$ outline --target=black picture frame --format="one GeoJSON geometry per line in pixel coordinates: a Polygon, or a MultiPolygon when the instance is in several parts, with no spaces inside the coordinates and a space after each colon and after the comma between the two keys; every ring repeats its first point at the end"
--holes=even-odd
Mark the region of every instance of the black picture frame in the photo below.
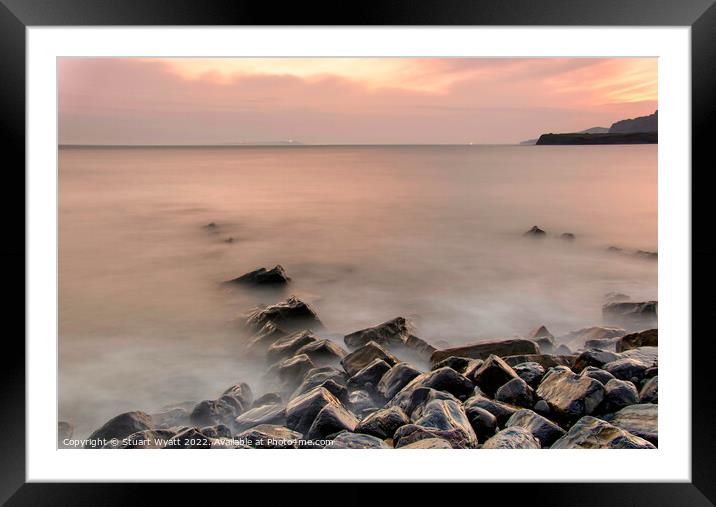
{"type": "MultiPolygon", "coordinates": [[[[713,0],[388,0],[347,4],[318,2],[277,4],[236,0],[0,0],[0,143],[4,162],[5,195],[2,200],[5,234],[0,253],[6,267],[5,279],[19,292],[6,290],[5,314],[12,325],[3,338],[0,394],[2,447],[0,451],[0,501],[12,505],[80,505],[137,504],[148,502],[145,485],[121,484],[53,484],[25,483],[25,373],[24,320],[20,323],[25,307],[25,280],[18,266],[25,265],[25,223],[16,216],[24,206],[25,124],[25,29],[34,26],[184,25],[396,25],[690,26],[692,42],[692,232],[692,273],[698,269],[698,277],[692,277],[692,414],[682,414],[692,422],[692,483],[547,484],[479,485],[479,498],[486,499],[494,493],[509,503],[530,500],[551,505],[646,505],[716,505],[716,433],[712,423],[716,418],[712,394],[716,388],[712,371],[712,337],[706,321],[715,299],[711,292],[716,251],[711,235],[713,211],[706,208],[707,174],[714,169],[709,127],[716,119],[716,7],[713,0]]],[[[373,501],[370,490],[360,485],[345,485],[331,503],[362,505],[373,501]]],[[[185,487],[176,485],[162,495],[166,504],[173,495],[185,496],[185,487]]],[[[296,494],[296,485],[272,486],[272,494],[296,494]]],[[[423,484],[411,487],[411,493],[423,497],[432,486],[423,484]]],[[[465,501],[477,494],[463,488],[465,501]]],[[[251,493],[242,486],[241,498],[251,498],[251,493]]],[[[667,337],[687,343],[689,337],[667,337]]],[[[446,497],[458,501],[449,491],[443,490],[446,497]]],[[[403,503],[410,498],[401,493],[403,503]]]]}

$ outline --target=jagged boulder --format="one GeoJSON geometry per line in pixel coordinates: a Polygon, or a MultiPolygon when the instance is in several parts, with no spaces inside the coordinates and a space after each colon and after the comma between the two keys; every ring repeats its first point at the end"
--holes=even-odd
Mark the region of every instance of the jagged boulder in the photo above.
{"type": "Polygon", "coordinates": [[[493,414],[486,410],[477,406],[472,406],[469,408],[465,408],[466,415],[479,441],[483,441],[492,436],[496,432],[497,426],[497,419],[493,414]]]}
{"type": "Polygon", "coordinates": [[[269,346],[266,353],[269,362],[275,362],[292,356],[298,353],[298,350],[307,345],[318,341],[319,339],[311,330],[302,330],[288,335],[279,339],[269,346]]]}
{"type": "Polygon", "coordinates": [[[584,351],[578,355],[572,367],[574,372],[579,373],[586,367],[591,366],[603,369],[603,366],[608,363],[616,360],[620,358],[619,354],[603,350],[594,349],[584,351]]]}
{"type": "Polygon", "coordinates": [[[211,439],[195,428],[189,428],[175,435],[166,442],[165,449],[206,449],[211,448],[211,439]]]}
{"type": "Polygon", "coordinates": [[[610,413],[615,412],[625,407],[639,403],[639,396],[636,387],[632,382],[615,379],[611,379],[605,385],[605,395],[600,410],[604,413],[610,413]]]}
{"type": "Polygon", "coordinates": [[[358,419],[340,403],[328,403],[319,411],[307,433],[307,438],[312,440],[323,439],[330,435],[343,431],[353,432],[358,423],[358,419]]]}
{"type": "Polygon", "coordinates": [[[202,434],[211,439],[230,438],[232,437],[232,432],[230,428],[222,424],[212,426],[204,427],[199,430],[202,434]]]}
{"type": "Polygon", "coordinates": [[[522,427],[528,431],[539,441],[542,448],[547,448],[564,435],[565,431],[556,424],[544,417],[528,409],[522,409],[513,414],[507,422],[505,427],[522,427]]]}
{"type": "Polygon", "coordinates": [[[380,381],[386,373],[391,369],[390,365],[381,359],[376,358],[369,364],[360,370],[348,380],[347,385],[350,388],[365,388],[369,390],[377,390],[377,387],[380,381]]]}
{"type": "Polygon", "coordinates": [[[376,400],[368,391],[362,390],[353,390],[348,397],[348,405],[356,416],[360,419],[377,410],[383,403],[376,400]]]}
{"type": "Polygon", "coordinates": [[[536,362],[523,362],[512,367],[515,373],[531,387],[536,388],[545,373],[544,367],[536,362]]]}
{"type": "Polygon", "coordinates": [[[513,426],[501,430],[483,444],[482,449],[540,449],[540,443],[529,431],[524,428],[517,426],[513,426]]]}
{"type": "Polygon", "coordinates": [[[238,432],[263,424],[284,425],[286,422],[286,411],[284,405],[274,404],[267,404],[248,410],[236,418],[234,422],[234,429],[238,432]]]}
{"type": "Polygon", "coordinates": [[[144,412],[138,411],[133,411],[120,414],[111,419],[90,435],[89,440],[94,442],[89,442],[84,446],[87,448],[99,448],[103,446],[107,440],[116,439],[120,440],[132,434],[137,432],[151,429],[153,423],[150,416],[144,412]]]}
{"type": "Polygon", "coordinates": [[[590,416],[585,416],[575,423],[564,436],[559,439],[552,445],[551,449],[654,449],[654,445],[642,438],[600,419],[590,416]]]}
{"type": "Polygon", "coordinates": [[[433,400],[425,406],[421,417],[412,424],[402,426],[395,432],[394,439],[397,447],[402,447],[424,438],[438,437],[447,440],[453,448],[474,448],[477,444],[477,438],[462,407],[458,402],[451,400],[433,400]]]}
{"type": "Polygon", "coordinates": [[[326,405],[331,404],[336,406],[340,406],[340,402],[336,397],[323,387],[318,387],[310,391],[294,398],[290,400],[286,408],[286,426],[290,429],[303,434],[307,433],[314,421],[317,415],[326,405]]]}
{"type": "Polygon", "coordinates": [[[268,269],[262,267],[233,279],[229,280],[223,283],[230,284],[234,284],[252,286],[268,286],[285,285],[291,280],[286,273],[284,269],[281,265],[276,265],[274,268],[268,269]]]}
{"type": "Polygon", "coordinates": [[[351,349],[355,349],[363,346],[367,344],[371,341],[384,346],[392,344],[402,345],[410,332],[408,321],[403,317],[397,317],[384,323],[348,334],[344,338],[346,345],[351,349]]]}
{"type": "Polygon", "coordinates": [[[556,417],[568,421],[574,421],[585,415],[593,414],[603,400],[605,391],[602,383],[585,376],[579,376],[568,370],[555,372],[548,372],[543,379],[535,393],[549,405],[551,411],[556,417]]]}
{"type": "Polygon", "coordinates": [[[640,403],[645,403],[658,404],[658,376],[654,376],[646,381],[643,386],[639,394],[640,403]]]}
{"type": "Polygon", "coordinates": [[[277,366],[277,372],[280,380],[286,385],[291,386],[291,390],[301,383],[306,374],[316,366],[306,354],[300,354],[284,360],[277,366]]]}
{"type": "Polygon", "coordinates": [[[398,407],[390,407],[381,410],[377,410],[361,420],[355,428],[356,432],[375,436],[381,439],[385,439],[392,438],[397,429],[409,423],[407,415],[398,407]]]}
{"type": "Polygon", "coordinates": [[[647,327],[653,328],[657,327],[658,315],[658,305],[657,301],[648,301],[644,302],[614,302],[603,305],[602,310],[603,321],[608,324],[623,326],[628,329],[643,329],[647,327]]]}
{"type": "Polygon", "coordinates": [[[399,448],[404,449],[452,449],[451,443],[442,438],[432,437],[428,438],[424,438],[402,446],[399,448]]]}
{"type": "Polygon", "coordinates": [[[421,387],[417,386],[415,387],[401,390],[396,396],[387,403],[386,408],[393,407],[399,408],[413,421],[419,419],[425,406],[430,402],[434,400],[451,400],[459,403],[458,399],[450,393],[436,390],[428,387],[421,387]]]}
{"type": "Polygon", "coordinates": [[[245,405],[242,404],[240,400],[235,397],[229,395],[225,395],[215,400],[204,400],[198,403],[193,409],[189,417],[191,424],[198,426],[210,426],[218,424],[231,425],[236,417],[241,414],[244,410],[245,405]]]}
{"type": "Polygon", "coordinates": [[[644,331],[628,334],[619,339],[616,344],[616,352],[622,352],[639,347],[648,346],[658,347],[658,329],[650,329],[644,331]]]}
{"type": "Polygon", "coordinates": [[[306,373],[302,382],[292,395],[291,398],[298,396],[320,386],[324,387],[335,396],[339,399],[343,399],[347,394],[345,374],[341,371],[333,367],[321,367],[310,370],[306,373]]]}
{"type": "Polygon", "coordinates": [[[297,350],[295,354],[305,354],[311,359],[313,363],[319,366],[336,365],[344,358],[347,352],[331,340],[321,339],[307,344],[297,350]]]}
{"type": "Polygon", "coordinates": [[[390,400],[401,390],[414,379],[422,373],[418,369],[408,363],[401,362],[395,365],[385,373],[378,383],[378,392],[386,399],[390,400]]]}
{"type": "Polygon", "coordinates": [[[419,388],[430,388],[449,393],[458,398],[465,398],[471,395],[474,390],[474,386],[471,381],[451,368],[446,367],[439,369],[424,373],[416,377],[407,384],[401,391],[401,393],[419,388]]]}
{"type": "Polygon", "coordinates": [[[383,440],[367,434],[354,433],[347,431],[342,431],[335,436],[330,444],[325,446],[326,449],[386,449],[390,448],[383,440]]]}
{"type": "Polygon", "coordinates": [[[473,359],[462,357],[455,356],[451,356],[433,365],[430,369],[435,370],[446,366],[454,369],[459,373],[464,374],[466,369],[472,360],[473,359]]]}
{"type": "Polygon", "coordinates": [[[551,368],[557,366],[565,366],[570,367],[574,364],[575,356],[567,354],[568,355],[556,354],[532,354],[526,355],[506,356],[502,358],[507,364],[513,367],[519,364],[530,362],[537,363],[545,369],[551,368]]]}
{"type": "Polygon", "coordinates": [[[630,357],[623,357],[614,361],[607,363],[602,368],[618,379],[623,380],[628,380],[637,379],[637,381],[643,380],[646,371],[651,365],[630,357]]]}
{"type": "Polygon", "coordinates": [[[398,363],[399,360],[376,342],[371,341],[355,350],[346,356],[341,360],[341,364],[350,377],[377,358],[381,359],[392,366],[398,363]]]}
{"type": "Polygon", "coordinates": [[[268,322],[252,337],[251,337],[246,347],[248,353],[252,354],[256,354],[260,352],[264,352],[276,341],[288,335],[286,331],[280,328],[272,322],[268,322]]]}
{"type": "Polygon", "coordinates": [[[527,408],[531,408],[534,404],[534,391],[524,380],[518,377],[519,378],[514,378],[501,386],[495,393],[495,399],[502,402],[527,408]]]}
{"type": "Polygon", "coordinates": [[[490,355],[478,369],[470,379],[485,393],[492,397],[500,387],[511,380],[519,378],[515,371],[503,360],[499,357],[495,355],[490,355]]]}
{"type": "Polygon", "coordinates": [[[245,318],[248,326],[253,329],[258,331],[266,324],[271,322],[280,328],[290,331],[301,329],[319,329],[323,327],[321,322],[316,313],[308,304],[300,300],[293,295],[285,301],[267,306],[259,306],[249,311],[245,318]]]}
{"type": "Polygon", "coordinates": [[[605,385],[611,380],[615,378],[612,374],[600,368],[592,366],[588,366],[582,370],[580,374],[582,376],[586,376],[593,379],[598,381],[604,385],[605,385]]]}
{"type": "Polygon", "coordinates": [[[521,407],[518,407],[490,399],[482,395],[475,395],[464,402],[464,407],[466,414],[470,417],[471,412],[475,408],[483,409],[494,415],[499,426],[503,426],[512,415],[518,411],[521,407]]]}
{"type": "Polygon", "coordinates": [[[658,443],[658,405],[645,403],[646,404],[636,404],[623,408],[612,417],[609,422],[613,425],[650,442],[656,446],[658,443]]]}
{"type": "Polygon", "coordinates": [[[454,356],[466,357],[473,359],[486,359],[491,355],[495,355],[500,357],[518,355],[539,354],[539,348],[536,343],[531,340],[519,338],[509,339],[479,342],[474,344],[435,351],[431,356],[431,364],[435,364],[449,357],[454,356]]]}
{"type": "Polygon", "coordinates": [[[280,393],[271,392],[263,395],[253,401],[251,408],[255,408],[271,404],[283,404],[283,399],[280,393]]]}

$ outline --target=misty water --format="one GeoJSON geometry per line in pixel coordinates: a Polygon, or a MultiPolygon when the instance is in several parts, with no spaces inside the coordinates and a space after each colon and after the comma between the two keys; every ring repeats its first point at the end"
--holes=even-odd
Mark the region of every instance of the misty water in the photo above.
{"type": "Polygon", "coordinates": [[[75,436],[84,436],[113,416],[127,410],[154,411],[170,403],[214,398],[237,381],[249,381],[257,395],[263,393],[265,364],[242,357],[243,333],[234,320],[253,305],[276,302],[293,293],[314,306],[327,328],[319,334],[342,342],[342,335],[401,315],[412,318],[419,337],[439,346],[524,334],[543,323],[556,335],[601,322],[601,306],[605,292],[622,291],[636,300],[657,299],[657,262],[605,250],[610,244],[629,250],[657,251],[657,146],[631,146],[300,147],[60,149],[59,298],[59,417],[76,425],[75,436]],[[218,283],[259,267],[282,264],[294,281],[284,293],[229,289],[218,283]],[[521,234],[535,224],[549,233],[542,241],[525,238],[521,234]],[[565,231],[577,235],[572,243],[558,237],[565,231]]]}

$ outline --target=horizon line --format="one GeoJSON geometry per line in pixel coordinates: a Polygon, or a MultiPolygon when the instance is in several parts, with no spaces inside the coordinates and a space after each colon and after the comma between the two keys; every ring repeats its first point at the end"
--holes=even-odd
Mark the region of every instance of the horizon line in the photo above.
{"type": "Polygon", "coordinates": [[[503,146],[520,145],[519,141],[512,143],[318,143],[314,144],[306,143],[279,143],[275,144],[265,143],[244,143],[190,144],[112,144],[58,143],[58,148],[149,148],[160,147],[179,148],[186,147],[190,148],[203,147],[224,147],[239,148],[243,147],[284,148],[321,147],[347,147],[364,146],[368,147],[375,146],[503,146]]]}

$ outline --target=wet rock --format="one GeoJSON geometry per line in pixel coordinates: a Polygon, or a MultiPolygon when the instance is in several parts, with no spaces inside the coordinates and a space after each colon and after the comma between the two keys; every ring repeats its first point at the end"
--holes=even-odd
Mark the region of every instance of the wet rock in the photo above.
{"type": "Polygon", "coordinates": [[[182,425],[189,424],[189,419],[190,413],[186,408],[180,407],[176,407],[161,412],[149,414],[153,422],[153,427],[157,429],[164,429],[182,425]]]}
{"type": "Polygon", "coordinates": [[[236,435],[234,438],[240,442],[244,442],[249,446],[254,448],[271,449],[295,449],[299,447],[299,441],[302,437],[301,433],[293,431],[286,427],[275,425],[260,425],[236,435]]]}
{"type": "Polygon", "coordinates": [[[551,414],[551,409],[550,409],[548,404],[544,400],[540,400],[535,403],[534,410],[537,413],[545,417],[549,417],[551,414]]]}
{"type": "Polygon", "coordinates": [[[288,335],[276,341],[267,348],[267,358],[269,362],[274,362],[294,355],[303,347],[320,339],[310,330],[303,330],[288,335]]]}
{"type": "Polygon", "coordinates": [[[475,406],[473,406],[465,410],[466,415],[479,441],[483,441],[495,434],[497,427],[497,418],[490,412],[482,408],[475,406]]]}
{"type": "Polygon", "coordinates": [[[535,237],[544,237],[546,234],[546,232],[535,225],[530,229],[523,234],[524,236],[535,237]]]}
{"type": "Polygon", "coordinates": [[[465,398],[471,395],[474,390],[474,386],[471,381],[451,368],[445,367],[440,369],[421,374],[409,382],[400,392],[425,387],[449,393],[458,398],[465,398]]]}
{"type": "Polygon", "coordinates": [[[588,366],[581,371],[580,375],[588,377],[598,381],[604,385],[605,385],[611,380],[615,378],[613,375],[603,369],[592,366],[588,366]]]}
{"type": "Polygon", "coordinates": [[[381,359],[376,359],[360,370],[348,380],[347,385],[350,388],[365,388],[377,390],[378,384],[386,372],[387,372],[391,369],[390,365],[381,359]]]}
{"type": "Polygon", "coordinates": [[[153,422],[148,414],[140,411],[133,411],[120,414],[111,419],[90,435],[89,440],[94,440],[98,442],[88,442],[85,447],[88,448],[98,448],[103,446],[105,440],[118,439],[120,440],[132,434],[137,432],[151,429],[153,422]]]}
{"type": "Polygon", "coordinates": [[[658,347],[658,329],[650,329],[643,331],[626,335],[622,337],[617,341],[616,348],[616,352],[623,352],[630,349],[634,349],[638,347],[649,346],[658,347]]]}
{"type": "Polygon", "coordinates": [[[658,375],[658,366],[652,366],[645,371],[644,375],[645,379],[648,379],[654,377],[658,375]]]}
{"type": "Polygon", "coordinates": [[[495,399],[502,402],[527,408],[531,408],[534,403],[534,391],[525,381],[520,378],[514,378],[501,386],[495,393],[495,399]]]}
{"type": "Polygon", "coordinates": [[[631,297],[626,294],[618,292],[610,292],[604,295],[604,303],[623,302],[630,301],[631,297]]]}
{"type": "Polygon", "coordinates": [[[502,430],[489,439],[483,444],[482,449],[540,449],[540,442],[527,430],[519,426],[513,426],[502,430]]]}
{"type": "Polygon", "coordinates": [[[505,425],[508,427],[522,427],[531,433],[539,442],[542,448],[547,448],[564,435],[565,431],[553,422],[531,410],[523,409],[512,415],[505,425]]]}
{"type": "Polygon", "coordinates": [[[502,358],[507,364],[513,367],[522,363],[533,362],[538,364],[545,369],[551,368],[557,366],[564,366],[571,367],[576,357],[572,355],[534,354],[526,355],[507,356],[502,358]]]}
{"type": "Polygon", "coordinates": [[[539,348],[542,353],[548,353],[552,351],[556,346],[555,338],[547,329],[544,325],[538,327],[528,334],[527,338],[536,342],[539,348]]]}
{"type": "Polygon", "coordinates": [[[425,406],[422,416],[412,424],[404,425],[397,430],[394,436],[396,447],[402,447],[425,438],[442,438],[448,441],[452,448],[474,448],[477,444],[477,438],[461,405],[457,402],[450,400],[433,400],[425,406]]]}
{"type": "Polygon", "coordinates": [[[512,367],[515,373],[531,387],[536,388],[543,376],[545,371],[543,366],[536,362],[523,362],[512,367]]]}
{"type": "Polygon", "coordinates": [[[464,374],[465,370],[472,360],[473,359],[468,358],[455,356],[451,356],[433,365],[431,369],[434,370],[444,367],[449,367],[455,370],[459,373],[464,374]]]}
{"type": "Polygon", "coordinates": [[[268,269],[262,267],[233,279],[223,282],[227,284],[235,284],[251,286],[266,286],[285,285],[291,280],[286,273],[284,269],[281,265],[276,265],[274,268],[268,269]]]}
{"type": "Polygon", "coordinates": [[[283,399],[280,393],[272,392],[265,394],[258,398],[252,403],[251,408],[257,408],[265,405],[278,404],[283,404],[283,399]]]}
{"type": "Polygon", "coordinates": [[[628,329],[636,329],[648,327],[653,328],[657,327],[658,313],[658,305],[657,301],[649,301],[645,302],[616,302],[603,305],[602,310],[603,321],[608,324],[623,326],[628,329]]]}
{"type": "Polygon", "coordinates": [[[314,341],[303,346],[295,354],[305,354],[311,359],[313,363],[320,366],[333,365],[337,365],[346,356],[347,352],[331,340],[323,339],[316,341],[314,341]]]}
{"type": "Polygon", "coordinates": [[[208,437],[195,428],[190,428],[174,436],[168,440],[164,448],[167,449],[198,449],[211,448],[211,441],[208,437]]]}
{"type": "Polygon", "coordinates": [[[635,378],[639,380],[643,379],[646,370],[650,365],[629,357],[624,357],[608,363],[603,366],[603,369],[611,374],[618,379],[623,380],[630,380],[635,378]]]}
{"type": "Polygon", "coordinates": [[[392,438],[397,429],[409,423],[407,415],[398,407],[390,407],[373,412],[361,420],[354,430],[358,433],[363,433],[383,439],[392,438]]]}
{"type": "Polygon", "coordinates": [[[503,360],[499,356],[490,355],[475,373],[471,379],[484,393],[493,397],[498,388],[513,379],[519,378],[513,369],[503,360]]]}
{"type": "Polygon", "coordinates": [[[475,374],[484,363],[484,360],[480,359],[471,359],[470,361],[462,373],[465,377],[470,379],[474,378],[475,374]]]}
{"type": "Polygon", "coordinates": [[[424,438],[402,446],[401,449],[452,449],[452,447],[448,441],[442,438],[430,437],[432,438],[424,438]]]}
{"type": "Polygon", "coordinates": [[[612,361],[619,359],[620,357],[617,353],[596,349],[592,349],[584,351],[578,355],[572,367],[573,371],[578,373],[587,367],[591,366],[602,369],[604,365],[612,361]]]}
{"type": "Polygon", "coordinates": [[[246,316],[246,322],[249,327],[256,330],[260,329],[270,321],[280,328],[290,331],[302,329],[318,329],[322,328],[322,323],[313,309],[307,304],[294,296],[292,296],[285,301],[268,306],[260,306],[251,310],[246,316]]]}
{"type": "MultiPolygon", "coordinates": [[[[650,368],[658,366],[658,347],[646,346],[641,346],[619,353],[620,358],[631,358],[639,361],[645,364],[650,368]]],[[[644,374],[646,377],[646,370],[644,374]]]]}
{"type": "Polygon", "coordinates": [[[573,421],[583,416],[592,414],[597,408],[604,398],[604,386],[599,382],[588,377],[578,375],[568,371],[548,372],[538,387],[536,394],[548,403],[551,411],[558,418],[569,421],[573,421]]]}
{"type": "Polygon", "coordinates": [[[288,385],[296,386],[301,383],[306,374],[312,369],[315,368],[315,364],[311,360],[306,354],[301,354],[282,361],[278,367],[278,375],[281,381],[288,385]]]}
{"type": "Polygon", "coordinates": [[[464,402],[464,409],[469,418],[474,408],[479,408],[487,411],[495,417],[499,426],[504,426],[509,418],[521,408],[518,407],[487,398],[487,397],[480,395],[475,395],[464,402]]]}
{"type": "Polygon", "coordinates": [[[639,396],[636,388],[632,382],[615,379],[611,379],[605,385],[605,395],[600,410],[604,413],[608,413],[615,412],[627,406],[639,403],[639,396]]]}
{"type": "Polygon", "coordinates": [[[223,396],[216,400],[204,400],[198,403],[192,411],[189,418],[191,423],[197,426],[210,426],[220,424],[231,425],[233,421],[243,410],[243,406],[234,398],[230,396],[223,396]]]}
{"type": "Polygon", "coordinates": [[[408,334],[403,343],[399,348],[407,349],[417,354],[422,360],[428,361],[433,353],[437,350],[436,348],[424,340],[414,335],[408,334]]]}
{"type": "Polygon", "coordinates": [[[247,345],[247,351],[251,353],[264,352],[274,343],[279,340],[286,337],[289,334],[272,322],[267,322],[258,332],[258,333],[251,338],[247,345]]]}
{"type": "Polygon", "coordinates": [[[639,399],[640,403],[645,403],[658,404],[658,376],[655,376],[646,381],[641,390],[639,394],[639,399]]]}
{"type": "Polygon", "coordinates": [[[172,439],[175,435],[174,431],[166,429],[155,429],[153,430],[146,430],[134,433],[123,439],[115,446],[111,445],[107,448],[138,449],[155,449],[164,448],[168,440],[172,439]]]}
{"type": "Polygon", "coordinates": [[[560,239],[562,239],[568,241],[573,241],[576,239],[574,234],[569,232],[565,232],[560,235],[560,239]]]}
{"type": "Polygon", "coordinates": [[[551,449],[653,449],[654,445],[643,439],[605,421],[591,416],[585,416],[575,423],[566,434],[552,445],[551,449]]]}
{"type": "Polygon", "coordinates": [[[286,422],[286,411],[284,406],[279,404],[268,404],[246,411],[235,419],[234,423],[234,427],[237,432],[240,432],[255,426],[263,424],[284,425],[286,422]]]}
{"type": "Polygon", "coordinates": [[[572,358],[571,361],[573,361],[574,356],[572,355],[572,351],[568,346],[564,344],[560,344],[554,351],[554,355],[562,357],[568,357],[572,358]]]}
{"type": "Polygon", "coordinates": [[[613,425],[650,442],[656,446],[658,443],[658,405],[654,404],[635,404],[626,407],[617,412],[609,422],[613,425]]]}
{"type": "Polygon", "coordinates": [[[336,397],[323,387],[318,387],[302,395],[296,397],[290,400],[286,408],[286,426],[290,429],[298,432],[304,434],[308,431],[317,415],[326,405],[331,404],[339,406],[340,402],[336,397]]]}
{"type": "Polygon", "coordinates": [[[351,391],[348,397],[348,404],[353,412],[358,418],[362,418],[378,409],[379,405],[369,392],[362,390],[351,391]]]}
{"type": "Polygon", "coordinates": [[[344,340],[347,346],[351,349],[355,349],[363,346],[372,341],[378,344],[386,346],[392,344],[402,345],[410,333],[409,325],[406,319],[402,317],[398,317],[373,327],[368,328],[351,333],[345,336],[344,340]]]}
{"type": "Polygon", "coordinates": [[[317,387],[324,387],[340,400],[346,399],[347,395],[345,373],[332,367],[322,367],[309,370],[306,374],[302,383],[292,394],[291,398],[301,395],[317,387]]]}
{"type": "Polygon", "coordinates": [[[593,326],[576,330],[558,338],[558,341],[567,344],[573,349],[577,349],[584,348],[587,341],[594,340],[603,340],[622,336],[627,333],[622,327],[613,327],[593,326]]]}
{"type": "Polygon", "coordinates": [[[212,438],[216,439],[221,438],[232,438],[232,432],[230,428],[222,424],[201,428],[199,431],[208,438],[212,438]]]}
{"type": "Polygon", "coordinates": [[[253,401],[253,393],[250,387],[247,383],[238,383],[228,388],[222,393],[222,397],[230,397],[240,404],[242,409],[250,407],[253,401]]]}
{"type": "Polygon", "coordinates": [[[392,366],[398,363],[398,359],[385,349],[375,342],[369,342],[347,355],[341,360],[341,364],[350,377],[376,359],[381,359],[392,366]]]}
{"type": "Polygon", "coordinates": [[[67,439],[71,439],[74,431],[72,424],[66,421],[59,421],[58,423],[57,442],[58,448],[64,448],[67,446],[62,442],[67,439]]]}
{"type": "Polygon", "coordinates": [[[539,349],[536,343],[527,339],[516,338],[510,339],[480,342],[465,346],[438,350],[431,355],[431,364],[435,364],[451,356],[456,356],[465,357],[473,359],[486,359],[491,355],[495,355],[500,357],[507,356],[534,354],[539,354],[539,349]]]}
{"type": "Polygon", "coordinates": [[[320,410],[307,433],[307,438],[313,440],[326,438],[328,436],[343,431],[348,431],[353,432],[359,420],[349,411],[339,403],[328,403],[320,410]]]}
{"type": "Polygon", "coordinates": [[[584,347],[587,349],[598,349],[612,351],[616,351],[617,342],[621,339],[619,338],[610,338],[606,339],[589,340],[585,343],[584,347]]]}
{"type": "Polygon", "coordinates": [[[387,403],[386,408],[393,407],[400,408],[413,422],[421,417],[424,407],[433,400],[451,400],[459,403],[459,400],[449,393],[437,390],[427,387],[413,387],[415,388],[405,389],[400,392],[391,400],[387,403]]]}
{"type": "Polygon", "coordinates": [[[632,254],[636,257],[649,260],[657,260],[658,258],[658,253],[656,252],[640,250],[637,250],[632,254]]]}
{"type": "Polygon", "coordinates": [[[326,449],[385,449],[390,448],[383,440],[367,434],[353,433],[346,431],[342,431],[334,437],[331,444],[325,446],[326,449]]]}

